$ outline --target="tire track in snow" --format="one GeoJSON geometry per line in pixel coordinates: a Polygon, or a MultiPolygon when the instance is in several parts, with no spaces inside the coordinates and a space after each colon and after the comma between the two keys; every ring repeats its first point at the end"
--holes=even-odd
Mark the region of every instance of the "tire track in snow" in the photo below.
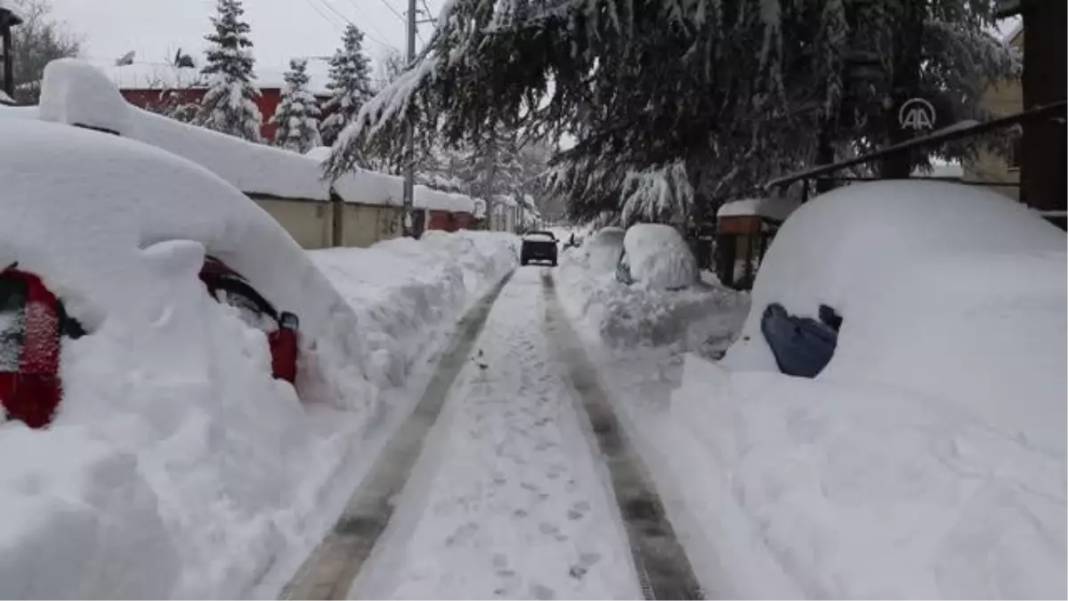
{"type": "Polygon", "coordinates": [[[437,419],[450,387],[463,368],[497,298],[511,278],[510,273],[462,318],[449,349],[443,354],[435,373],[417,406],[382,452],[368,476],[359,486],[332,530],[308,558],[282,592],[282,599],[343,599],[394,512],[393,498],[401,492],[416,461],[422,451],[426,434],[437,419]]]}
{"type": "Polygon", "coordinates": [[[598,379],[597,370],[586,354],[580,339],[564,315],[555,291],[555,283],[550,272],[544,271],[542,277],[543,291],[546,302],[545,316],[548,336],[556,348],[562,365],[566,365],[574,389],[581,397],[590,426],[609,470],[612,487],[625,523],[634,561],[646,599],[703,599],[704,595],[687,556],[676,536],[644,463],[630,445],[612,408],[608,395],[598,379]]]}
{"type": "Polygon", "coordinates": [[[641,597],[642,593],[627,537],[603,462],[585,429],[585,419],[575,394],[550,348],[542,319],[545,307],[539,268],[521,268],[497,301],[476,346],[478,350],[458,378],[399,499],[393,518],[355,580],[348,598],[487,598],[585,599],[641,597]]]}

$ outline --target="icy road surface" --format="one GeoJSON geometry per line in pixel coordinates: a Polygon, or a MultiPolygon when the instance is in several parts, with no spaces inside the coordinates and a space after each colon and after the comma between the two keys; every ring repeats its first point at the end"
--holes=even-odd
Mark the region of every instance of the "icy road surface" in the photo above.
{"type": "Polygon", "coordinates": [[[659,499],[617,425],[594,372],[557,306],[550,269],[522,268],[464,318],[452,347],[443,357],[432,382],[414,412],[382,454],[372,475],[359,487],[339,523],[286,590],[290,597],[335,598],[347,594],[349,598],[592,598],[689,597],[699,595],[689,565],[662,511],[659,499]]]}

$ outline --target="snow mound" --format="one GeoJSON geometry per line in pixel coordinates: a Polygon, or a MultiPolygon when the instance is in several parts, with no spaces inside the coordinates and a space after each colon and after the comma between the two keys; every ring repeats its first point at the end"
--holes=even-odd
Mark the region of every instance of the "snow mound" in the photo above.
{"type": "Polygon", "coordinates": [[[625,230],[617,227],[606,227],[600,229],[586,240],[579,249],[569,252],[579,254],[588,269],[597,274],[614,273],[617,264],[622,253],[625,230]]]}
{"type": "Polygon", "coordinates": [[[1065,597],[1065,459],[1023,442],[951,405],[894,387],[791,377],[769,372],[731,372],[705,360],[687,355],[682,383],[671,396],[666,426],[652,445],[667,458],[675,496],[682,498],[704,534],[688,543],[691,554],[707,557],[705,580],[721,588],[727,598],[1061,598],[1065,597]]]}
{"type": "Polygon", "coordinates": [[[594,250],[593,257],[597,257],[596,247],[590,249],[587,242],[581,249],[570,250],[563,255],[557,274],[557,289],[563,308],[586,336],[617,350],[643,346],[660,346],[673,345],[718,357],[731,341],[720,337],[720,332],[738,332],[748,307],[746,295],[714,284],[699,283],[682,290],[670,290],[625,285],[616,280],[613,268],[607,268],[578,250],[594,250]]]}
{"type": "MultiPolygon", "coordinates": [[[[324,179],[322,159],[252,142],[179,122],[129,105],[112,82],[97,68],[75,59],[62,59],[52,62],[45,68],[39,113],[42,120],[102,129],[155,146],[204,166],[246,194],[258,194],[278,197],[327,201],[335,191],[344,201],[375,205],[398,206],[403,205],[403,181],[400,177],[363,170],[348,173],[332,183],[324,179]]],[[[416,186],[414,194],[414,207],[421,208],[474,213],[474,201],[466,196],[451,194],[416,186]]]]}
{"type": "Polygon", "coordinates": [[[754,285],[752,310],[740,341],[729,352],[725,363],[736,369],[776,370],[774,359],[759,329],[760,315],[769,302],[780,302],[792,313],[814,316],[820,303],[834,307],[844,318],[836,352],[819,379],[880,383],[947,400],[1054,453],[1065,453],[1065,394],[1066,264],[1065,235],[1021,205],[988,191],[949,184],[922,182],[883,182],[842,189],[822,196],[798,210],[784,225],[771,247],[754,285]]]}
{"type": "Polygon", "coordinates": [[[401,385],[418,359],[444,325],[451,324],[469,303],[515,268],[518,263],[517,238],[510,234],[465,231],[456,233],[429,232],[418,241],[406,237],[380,242],[366,249],[354,248],[324,249],[310,252],[312,259],[337,287],[356,312],[361,324],[363,340],[371,361],[372,378],[384,387],[401,385]]]}
{"type": "Polygon", "coordinates": [[[680,289],[692,285],[697,279],[697,271],[696,262],[691,251],[677,230],[671,226],[662,224],[636,224],[627,230],[623,243],[631,275],[636,282],[648,288],[661,289],[680,289]]]}

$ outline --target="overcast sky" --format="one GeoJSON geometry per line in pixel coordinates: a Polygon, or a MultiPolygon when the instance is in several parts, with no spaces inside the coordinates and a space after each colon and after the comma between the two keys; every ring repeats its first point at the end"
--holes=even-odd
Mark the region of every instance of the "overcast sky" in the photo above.
{"type": "MultiPolygon", "coordinates": [[[[258,65],[282,71],[292,57],[328,56],[337,48],[348,18],[365,32],[365,50],[378,63],[391,46],[402,52],[405,47],[405,26],[401,17],[406,9],[407,0],[245,0],[246,17],[252,29],[251,36],[258,65]]],[[[199,57],[206,44],[203,38],[210,28],[209,17],[214,14],[215,0],[51,0],[56,18],[65,22],[68,28],[83,39],[83,56],[89,60],[111,62],[130,51],[136,51],[136,61],[163,62],[171,59],[178,47],[199,57]]],[[[425,0],[435,18],[444,0],[425,0]]],[[[421,40],[428,40],[433,24],[420,25],[421,40]]],[[[424,0],[417,0],[417,5],[422,8],[424,0]]]]}

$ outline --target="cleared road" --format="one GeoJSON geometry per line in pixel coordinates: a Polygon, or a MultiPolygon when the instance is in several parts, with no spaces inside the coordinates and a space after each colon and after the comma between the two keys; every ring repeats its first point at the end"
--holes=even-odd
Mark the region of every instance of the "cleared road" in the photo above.
{"type": "Polygon", "coordinates": [[[640,460],[626,442],[592,366],[555,302],[551,269],[524,268],[469,313],[416,410],[378,460],[371,476],[360,486],[336,527],[286,588],[291,598],[479,598],[692,598],[701,594],[640,460]]]}

